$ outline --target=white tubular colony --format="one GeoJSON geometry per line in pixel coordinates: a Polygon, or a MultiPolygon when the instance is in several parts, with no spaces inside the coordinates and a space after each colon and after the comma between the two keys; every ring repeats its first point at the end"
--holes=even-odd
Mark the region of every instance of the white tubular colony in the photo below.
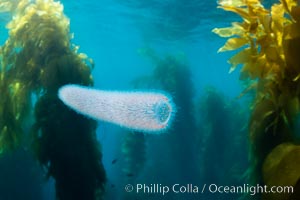
{"type": "Polygon", "coordinates": [[[126,92],[116,91],[108,91],[98,90],[87,87],[76,85],[65,85],[59,89],[58,96],[67,106],[79,113],[94,119],[114,123],[127,128],[144,132],[159,133],[169,127],[175,112],[175,106],[169,96],[162,92],[152,92],[130,91],[126,92]]]}

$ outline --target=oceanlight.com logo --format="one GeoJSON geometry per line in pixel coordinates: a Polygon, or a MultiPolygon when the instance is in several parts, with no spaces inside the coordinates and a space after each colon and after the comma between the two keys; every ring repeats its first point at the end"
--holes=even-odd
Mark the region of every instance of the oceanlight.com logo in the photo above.
{"type": "Polygon", "coordinates": [[[133,192],[137,194],[158,194],[165,195],[169,193],[188,194],[196,194],[213,193],[211,194],[217,193],[226,195],[227,194],[247,194],[252,195],[267,193],[271,193],[275,194],[278,193],[290,194],[294,192],[293,186],[272,186],[262,185],[256,184],[258,185],[253,185],[245,184],[237,186],[229,186],[213,184],[194,185],[194,184],[183,184],[175,184],[171,185],[155,184],[135,184],[137,185],[127,184],[124,189],[129,193],[133,192]]]}
{"type": "Polygon", "coordinates": [[[294,190],[293,186],[276,186],[258,185],[260,184],[254,185],[244,184],[240,186],[222,186],[214,184],[210,184],[208,187],[208,191],[211,193],[216,193],[235,194],[241,194],[246,193],[252,195],[267,193],[275,193],[273,194],[280,193],[285,193],[289,194],[294,192],[294,190]]]}

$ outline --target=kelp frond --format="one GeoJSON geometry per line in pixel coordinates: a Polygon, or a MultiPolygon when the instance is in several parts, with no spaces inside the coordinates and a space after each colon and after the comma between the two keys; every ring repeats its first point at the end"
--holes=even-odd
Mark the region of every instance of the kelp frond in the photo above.
{"type": "MultiPolygon", "coordinates": [[[[242,22],[232,23],[231,27],[214,29],[213,32],[222,37],[229,37],[225,45],[219,49],[219,52],[235,50],[240,50],[228,61],[231,65],[230,72],[236,70],[237,66],[241,64],[241,79],[255,83],[256,95],[252,106],[253,110],[250,120],[249,128],[253,154],[251,157],[254,165],[251,177],[256,177],[256,183],[265,181],[269,184],[269,174],[267,177],[268,170],[264,172],[266,176],[264,181],[261,170],[265,159],[272,151],[275,147],[282,143],[298,141],[294,126],[295,120],[300,112],[300,62],[299,58],[300,46],[300,7],[297,0],[283,0],[272,5],[270,9],[266,9],[259,0],[219,0],[219,7],[227,11],[234,12],[242,18],[242,22]]],[[[277,167],[288,167],[291,163],[284,163],[277,167]]],[[[278,182],[272,182],[273,185],[283,184],[279,180],[275,180],[278,182]]],[[[277,172],[273,172],[272,177],[277,177],[277,172]]]]}
{"type": "Polygon", "coordinates": [[[265,9],[259,0],[245,0],[233,1],[222,1],[219,8],[236,13],[242,17],[243,22],[237,23],[232,23],[232,27],[214,29],[213,32],[223,37],[230,37],[224,46],[219,49],[219,52],[234,50],[241,48],[243,49],[227,61],[231,64],[230,72],[236,70],[237,66],[242,65],[241,74],[242,79],[249,79],[260,82],[261,87],[258,89],[257,102],[265,98],[271,99],[278,106],[285,107],[285,102],[280,102],[280,98],[282,91],[286,91],[292,98],[300,96],[299,89],[295,90],[298,86],[298,80],[300,72],[299,62],[296,57],[296,53],[299,49],[300,26],[298,21],[300,17],[299,8],[296,1],[288,0],[282,0],[281,3],[273,5],[270,10],[265,9]],[[296,42],[292,44],[291,41],[296,42]]]}
{"type": "Polygon", "coordinates": [[[60,2],[52,0],[0,0],[0,12],[9,12],[11,20],[6,26],[10,35],[0,50],[0,154],[6,150],[16,148],[25,135],[29,137],[35,152],[40,163],[56,181],[56,193],[58,199],[94,199],[101,198],[104,189],[105,173],[101,160],[102,155],[96,137],[96,122],[71,111],[58,99],[57,94],[58,88],[68,83],[74,83],[84,85],[93,85],[93,80],[91,74],[93,63],[86,55],[78,52],[78,47],[71,43],[72,35],[70,31],[70,20],[63,14],[63,6],[60,2]],[[29,117],[34,122],[30,131],[27,123],[25,131],[24,126],[29,117]],[[33,94],[36,99],[32,101],[33,94]]]}

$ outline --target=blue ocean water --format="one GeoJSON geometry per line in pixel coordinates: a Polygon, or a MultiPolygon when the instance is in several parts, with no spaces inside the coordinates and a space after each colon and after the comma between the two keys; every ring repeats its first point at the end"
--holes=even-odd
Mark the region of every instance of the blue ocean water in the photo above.
{"type": "MultiPolygon", "coordinates": [[[[239,80],[238,70],[229,74],[229,65],[227,61],[231,53],[218,54],[217,50],[226,42],[210,31],[216,27],[230,26],[230,18],[235,17],[230,14],[218,9],[216,1],[180,0],[167,0],[163,1],[151,0],[147,1],[119,0],[85,1],[81,0],[73,1],[63,0],[65,12],[71,21],[71,30],[74,34],[74,43],[80,45],[80,51],[85,53],[95,61],[95,68],[93,74],[96,88],[112,90],[127,90],[133,88],[131,82],[138,77],[151,75],[153,69],[151,61],[139,53],[144,48],[152,48],[160,55],[171,54],[184,56],[190,65],[191,77],[194,88],[194,101],[198,101],[199,97],[204,94],[208,87],[213,87],[220,91],[226,96],[233,99],[239,95],[242,89],[242,85],[239,80]]],[[[98,136],[103,148],[103,161],[106,171],[109,184],[113,186],[107,189],[107,199],[122,199],[124,173],[120,168],[123,156],[120,152],[124,138],[124,134],[122,129],[113,125],[99,122],[98,136]],[[119,160],[115,165],[111,163],[115,158],[119,160]]],[[[170,157],[169,165],[153,174],[153,181],[148,183],[159,183],[164,180],[168,184],[187,181],[174,178],[156,178],[155,176],[162,176],[171,177],[173,173],[182,173],[182,177],[191,175],[189,173],[172,166],[176,162],[172,162],[170,157]]],[[[149,163],[155,168],[161,168],[154,163],[163,162],[164,156],[171,154],[170,149],[161,142],[155,142],[156,138],[150,138],[154,144],[148,144],[150,150],[155,148],[156,152],[147,152],[149,163]],[[155,144],[160,146],[151,146],[155,144]]],[[[189,151],[185,151],[183,144],[182,154],[177,157],[186,157],[181,161],[189,165],[195,165],[189,159],[189,151]]],[[[196,183],[203,183],[203,178],[199,178],[192,181],[196,183]]],[[[140,178],[147,174],[151,176],[151,172],[144,171],[140,178]]],[[[196,198],[187,195],[183,197],[187,199],[196,198]]],[[[188,131],[183,130],[182,136],[187,135],[188,131]]],[[[225,172],[220,167],[219,173],[225,172]]],[[[206,165],[205,161],[199,165],[206,165]]],[[[195,110],[191,112],[199,112],[195,110]]]]}
{"type": "MultiPolygon", "coordinates": [[[[245,126],[243,118],[235,124],[229,124],[230,119],[238,118],[233,110],[238,108],[245,99],[237,100],[243,88],[242,84],[239,79],[239,70],[229,73],[229,65],[227,61],[233,53],[217,53],[218,49],[224,44],[225,40],[212,33],[212,28],[229,26],[232,20],[238,18],[217,8],[217,2],[209,0],[143,0],[92,0],[88,1],[80,0],[61,0],[64,7],[64,12],[70,20],[70,31],[75,34],[72,42],[80,46],[79,51],[86,54],[93,59],[95,66],[92,72],[95,88],[104,90],[165,89],[175,96],[178,112],[172,128],[164,135],[147,135],[143,133],[130,133],[118,126],[103,122],[98,122],[97,138],[101,145],[103,156],[102,160],[107,178],[105,199],[200,199],[216,199],[221,197],[190,193],[194,193],[186,191],[179,194],[169,194],[165,197],[154,191],[134,196],[123,191],[126,184],[147,184],[150,188],[168,186],[179,184],[189,188],[189,184],[199,186],[205,183],[228,184],[238,184],[247,164],[245,135],[237,136],[245,126]],[[155,66],[159,63],[169,63],[170,69],[157,75],[164,83],[165,79],[158,76],[162,74],[171,79],[179,80],[176,86],[172,84],[156,88],[158,83],[146,82],[155,72],[155,66]],[[181,68],[174,78],[172,70],[178,65],[177,59],[184,62],[189,67],[187,72],[181,68]],[[210,117],[218,122],[207,125],[205,120],[210,117]],[[152,52],[157,56],[159,61],[148,59],[152,52]],[[134,85],[139,79],[143,80],[141,84],[134,85]],[[234,149],[242,145],[244,149],[234,149]],[[226,156],[235,154],[235,158],[226,156]],[[233,179],[232,176],[241,176],[233,179]]],[[[55,200],[55,180],[51,178],[43,187],[43,200],[55,200]]],[[[2,45],[7,37],[7,31],[4,27],[7,18],[2,15],[3,21],[1,31],[2,45]]]]}
{"type": "MultiPolygon", "coordinates": [[[[223,18],[232,15],[216,8],[218,3],[214,1],[184,0],[167,0],[163,1],[153,0],[143,1],[119,0],[85,1],[81,0],[73,1],[64,0],[65,13],[71,20],[71,30],[74,34],[74,43],[80,45],[80,51],[84,52],[94,60],[95,66],[93,73],[96,88],[112,90],[123,90],[132,89],[131,81],[138,77],[149,75],[153,69],[148,59],[138,53],[140,48],[151,47],[163,54],[183,54],[187,59],[190,64],[191,70],[196,96],[203,94],[207,87],[215,87],[224,92],[228,96],[232,98],[237,97],[240,93],[242,88],[238,78],[238,71],[228,74],[230,65],[226,63],[230,55],[217,53],[218,48],[224,44],[225,40],[220,39],[218,36],[211,32],[214,27],[222,27],[230,25],[230,21],[223,18]],[[159,23],[169,25],[167,30],[154,25],[159,23]],[[169,4],[170,10],[162,8],[169,4]],[[189,23],[193,23],[190,29],[187,28],[189,23]],[[182,11],[183,7],[187,7],[185,12],[182,11]],[[163,16],[158,16],[159,12],[163,16]]],[[[114,153],[118,147],[116,143],[118,135],[109,133],[111,129],[119,129],[108,124],[103,124],[105,131],[99,130],[100,134],[107,142],[103,143],[104,161],[104,165],[109,165],[110,161],[114,159],[114,153]]],[[[107,168],[107,173],[113,173],[111,169],[107,168]]],[[[111,132],[116,132],[119,130],[114,130],[111,132]]]]}
{"type": "Polygon", "coordinates": [[[197,93],[200,93],[206,85],[213,85],[225,91],[229,96],[233,97],[239,94],[240,90],[239,85],[237,82],[238,72],[228,75],[229,67],[226,62],[229,56],[225,54],[218,54],[216,50],[224,44],[225,40],[221,39],[210,31],[216,27],[221,27],[230,25],[230,21],[221,21],[220,17],[232,15],[216,8],[218,3],[210,1],[199,1],[195,0],[185,1],[148,1],[144,4],[137,1],[118,1],[114,0],[92,1],[75,1],[63,0],[66,15],[71,19],[71,30],[74,34],[74,43],[80,45],[80,51],[85,53],[95,61],[95,68],[93,72],[96,87],[106,89],[127,89],[131,87],[130,82],[135,78],[142,75],[147,75],[152,70],[149,61],[138,53],[140,48],[151,47],[156,48],[157,51],[164,53],[184,54],[187,58],[190,64],[197,93]],[[197,21],[188,28],[186,24],[193,22],[196,17],[197,21]],[[170,4],[170,10],[163,10],[164,6],[170,4]],[[188,15],[182,11],[182,7],[188,7],[192,8],[186,8],[188,15]],[[139,6],[130,6],[130,3],[142,4],[139,6]],[[167,24],[165,27],[160,28],[159,24],[167,24]],[[158,13],[166,11],[160,17],[158,13]],[[167,16],[165,19],[163,15],[167,16]],[[178,19],[175,18],[179,15],[178,19]]]}

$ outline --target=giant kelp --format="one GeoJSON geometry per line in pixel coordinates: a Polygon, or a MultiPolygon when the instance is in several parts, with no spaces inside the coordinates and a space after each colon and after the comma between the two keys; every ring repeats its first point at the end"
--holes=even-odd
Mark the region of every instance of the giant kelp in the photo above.
{"type": "MultiPolygon", "coordinates": [[[[230,71],[235,70],[238,65],[242,63],[241,75],[241,79],[253,82],[248,86],[256,89],[256,93],[254,101],[252,114],[249,125],[250,136],[253,151],[252,158],[253,164],[252,177],[256,177],[255,181],[268,183],[266,176],[266,171],[263,172],[262,166],[267,156],[275,155],[272,151],[277,145],[287,142],[298,143],[294,127],[296,117],[299,113],[300,61],[298,55],[300,48],[300,8],[296,0],[282,0],[278,3],[272,5],[270,9],[266,9],[259,0],[245,0],[225,1],[219,1],[221,9],[235,13],[242,17],[243,22],[234,22],[231,27],[214,29],[213,31],[222,37],[230,37],[222,48],[218,52],[240,49],[239,48],[244,47],[228,61],[231,65],[230,71]]],[[[283,167],[287,167],[292,164],[290,159],[286,158],[280,165],[283,167]]],[[[271,183],[277,185],[283,184],[279,180],[271,183]]],[[[278,176],[274,170],[272,176],[278,176]]],[[[270,160],[264,164],[269,166],[270,160]]]]}
{"type": "Polygon", "coordinates": [[[66,108],[64,104],[55,96],[50,94],[46,94],[39,99],[36,105],[35,112],[36,122],[34,125],[35,146],[38,156],[39,161],[47,168],[49,176],[53,176],[56,181],[56,194],[59,199],[76,199],[80,200],[85,199],[97,199],[101,197],[103,190],[105,178],[104,170],[101,161],[101,155],[98,144],[96,140],[96,122],[92,120],[85,118],[78,114],[66,108]]]}
{"type": "Polygon", "coordinates": [[[153,72],[153,78],[158,84],[160,88],[169,92],[173,95],[174,101],[178,108],[176,115],[176,122],[173,127],[171,127],[170,135],[165,135],[169,141],[168,143],[170,150],[170,157],[174,160],[174,164],[179,172],[185,172],[183,173],[178,173],[179,177],[178,177],[183,183],[198,182],[197,175],[198,170],[196,163],[196,151],[197,147],[195,142],[196,136],[196,128],[193,110],[194,110],[193,98],[194,96],[194,87],[191,76],[190,66],[185,56],[183,55],[167,55],[167,56],[160,58],[156,61],[155,68],[153,72]],[[188,154],[188,161],[186,160],[188,154]]]}
{"type": "Polygon", "coordinates": [[[197,147],[195,142],[196,138],[196,127],[194,117],[194,106],[193,102],[194,92],[194,86],[192,80],[189,63],[184,54],[159,56],[152,48],[145,48],[141,49],[140,53],[148,57],[153,64],[153,71],[151,75],[145,79],[141,79],[135,84],[140,84],[144,81],[143,85],[144,85],[152,89],[160,89],[168,92],[171,94],[175,104],[179,108],[176,112],[175,122],[165,134],[158,138],[147,138],[154,140],[149,144],[148,148],[151,148],[151,144],[155,144],[154,152],[159,151],[160,157],[155,160],[161,160],[159,164],[161,168],[156,170],[152,169],[153,174],[157,173],[157,176],[149,177],[149,180],[169,184],[175,181],[185,183],[197,182],[198,180],[197,174],[198,170],[196,163],[197,152],[196,151],[197,147]],[[176,176],[170,175],[170,173],[176,174],[176,176]],[[172,168],[172,172],[170,171],[170,167],[172,168]]]}
{"type": "MultiPolygon", "coordinates": [[[[210,87],[205,90],[205,94],[200,97],[199,110],[201,114],[199,118],[199,136],[201,136],[201,142],[200,146],[202,151],[199,155],[201,162],[206,164],[201,166],[201,172],[202,181],[206,183],[233,185],[238,185],[244,183],[244,178],[242,178],[248,164],[247,159],[247,141],[245,125],[247,118],[245,111],[237,101],[226,98],[223,94],[216,89],[210,87]],[[237,153],[236,149],[240,149],[237,153]],[[222,166],[222,170],[220,170],[220,166],[222,166]]],[[[216,194],[213,194],[210,198],[214,199],[218,198],[216,194]]],[[[236,193],[232,198],[237,197],[236,193]]],[[[221,194],[220,198],[225,194],[221,194]]]]}
{"type": "Polygon", "coordinates": [[[295,145],[291,143],[283,143],[274,148],[270,154],[269,154],[265,160],[263,167],[264,180],[266,184],[270,186],[273,185],[279,185],[283,187],[285,192],[279,193],[274,193],[264,194],[265,199],[276,199],[280,200],[297,199],[299,198],[300,190],[299,185],[300,173],[299,169],[300,165],[299,159],[300,149],[300,145],[295,145]],[[293,188],[289,187],[293,185],[293,188]]]}
{"type": "Polygon", "coordinates": [[[57,199],[99,199],[102,195],[105,175],[101,160],[102,156],[96,138],[96,122],[85,118],[68,109],[57,97],[57,91],[60,86],[69,83],[75,83],[85,85],[93,85],[91,74],[93,64],[87,56],[78,52],[78,47],[71,43],[72,36],[69,29],[69,19],[63,14],[63,6],[58,2],[50,0],[38,0],[34,1],[26,0],[7,1],[3,0],[0,3],[1,10],[11,13],[12,19],[7,25],[9,32],[9,37],[1,48],[0,54],[1,66],[0,86],[1,90],[0,107],[1,112],[0,121],[1,132],[0,137],[0,148],[3,150],[17,148],[25,134],[23,126],[27,118],[33,116],[35,120],[30,136],[38,159],[47,171],[49,176],[53,176],[56,182],[57,199]],[[30,111],[34,106],[34,117],[30,111]]]}
{"type": "MultiPolygon", "coordinates": [[[[246,107],[241,105],[236,99],[231,99],[227,97],[215,88],[209,86],[201,97],[199,106],[202,119],[199,124],[202,129],[198,130],[201,137],[201,142],[202,152],[200,153],[201,163],[206,163],[201,166],[201,177],[203,182],[224,185],[241,185],[245,183],[246,179],[244,175],[249,164],[247,156],[248,154],[248,145],[246,132],[247,130],[245,125],[249,116],[246,113],[246,107]]],[[[224,198],[224,194],[216,194],[206,193],[206,199],[220,199],[224,198]]],[[[234,194],[227,194],[229,199],[240,199],[244,194],[236,193],[234,194]]]]}
{"type": "MultiPolygon", "coordinates": [[[[122,142],[122,146],[121,149],[124,161],[123,167],[122,169],[125,179],[125,183],[137,184],[139,181],[140,174],[141,176],[147,159],[146,148],[146,135],[140,133],[132,132],[127,132],[122,142]]],[[[124,199],[133,199],[134,197],[141,196],[134,193],[133,194],[131,193],[125,192],[123,198],[124,199]]]]}

